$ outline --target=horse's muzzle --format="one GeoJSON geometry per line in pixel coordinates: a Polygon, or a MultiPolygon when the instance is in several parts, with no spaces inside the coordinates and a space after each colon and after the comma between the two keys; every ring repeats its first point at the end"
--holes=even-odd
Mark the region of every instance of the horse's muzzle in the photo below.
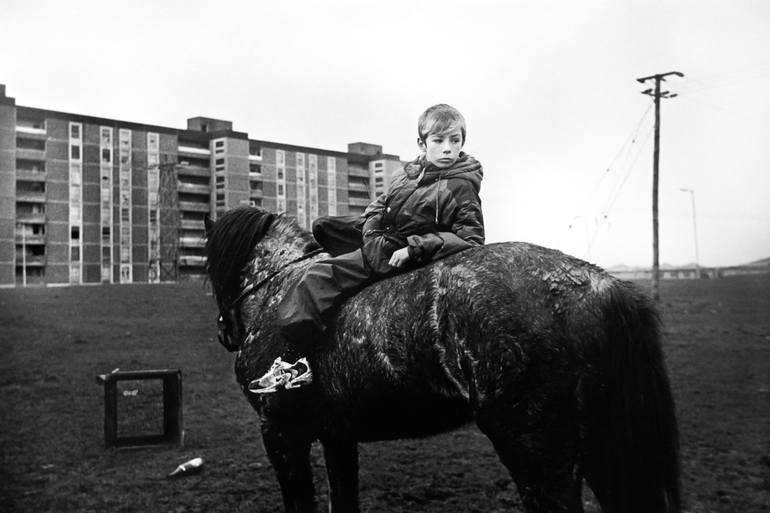
{"type": "Polygon", "coordinates": [[[223,347],[230,352],[237,352],[240,348],[239,344],[233,343],[230,333],[230,325],[221,313],[220,314],[217,319],[218,334],[217,335],[218,340],[223,347]]]}

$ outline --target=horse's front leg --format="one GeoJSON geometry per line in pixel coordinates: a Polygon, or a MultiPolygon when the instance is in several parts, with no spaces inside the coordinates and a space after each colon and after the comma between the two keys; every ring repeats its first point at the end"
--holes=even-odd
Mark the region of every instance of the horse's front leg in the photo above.
{"type": "Polygon", "coordinates": [[[359,513],[358,485],[358,446],[356,441],[352,439],[322,439],[321,440],[323,446],[329,486],[330,502],[329,513],[359,513]]]}
{"type": "Polygon", "coordinates": [[[302,425],[292,422],[272,422],[263,419],[261,426],[264,446],[268,456],[276,472],[281,491],[286,513],[315,513],[314,489],[312,472],[310,464],[310,450],[314,438],[302,425]]]}

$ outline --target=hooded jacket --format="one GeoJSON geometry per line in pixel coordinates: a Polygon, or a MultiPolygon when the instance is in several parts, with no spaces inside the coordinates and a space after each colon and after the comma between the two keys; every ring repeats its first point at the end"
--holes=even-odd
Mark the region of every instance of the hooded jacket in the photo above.
{"type": "Polygon", "coordinates": [[[407,246],[412,261],[419,264],[428,262],[484,243],[484,227],[479,194],[483,171],[481,164],[474,157],[461,152],[457,160],[451,167],[443,169],[430,164],[422,157],[408,164],[394,176],[388,192],[382,195],[369,206],[364,214],[365,220],[363,231],[364,244],[363,253],[372,269],[379,274],[390,274],[395,269],[387,264],[393,252],[407,246]]]}

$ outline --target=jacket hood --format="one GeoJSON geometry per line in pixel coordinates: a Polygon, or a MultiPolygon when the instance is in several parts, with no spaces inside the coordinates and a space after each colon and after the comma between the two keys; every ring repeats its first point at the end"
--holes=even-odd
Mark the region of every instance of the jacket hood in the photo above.
{"type": "Polygon", "coordinates": [[[450,168],[439,168],[428,162],[423,155],[405,165],[404,170],[409,178],[414,179],[425,171],[420,183],[430,183],[437,180],[453,178],[467,180],[472,183],[477,193],[479,192],[481,183],[483,176],[483,168],[480,162],[470,155],[463,152],[461,152],[456,162],[450,168]]]}

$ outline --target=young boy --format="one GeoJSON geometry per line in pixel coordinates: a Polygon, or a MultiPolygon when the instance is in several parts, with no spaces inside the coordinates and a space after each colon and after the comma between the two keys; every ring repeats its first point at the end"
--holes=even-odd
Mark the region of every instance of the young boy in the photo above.
{"type": "MultiPolygon", "coordinates": [[[[325,332],[329,315],[341,300],[375,281],[484,243],[484,229],[479,192],[483,173],[481,163],[462,151],[466,136],[465,120],[458,110],[448,105],[440,104],[428,108],[418,119],[418,143],[420,156],[395,175],[387,193],[382,195],[369,206],[361,218],[320,218],[314,225],[314,237],[335,257],[319,261],[310,266],[306,273],[289,291],[278,307],[278,325],[291,351],[301,355],[309,350],[308,342],[325,332]]],[[[249,385],[251,392],[268,393],[281,388],[295,388],[311,381],[312,377],[306,358],[301,358],[293,365],[278,358],[266,374],[249,385]]]]}

